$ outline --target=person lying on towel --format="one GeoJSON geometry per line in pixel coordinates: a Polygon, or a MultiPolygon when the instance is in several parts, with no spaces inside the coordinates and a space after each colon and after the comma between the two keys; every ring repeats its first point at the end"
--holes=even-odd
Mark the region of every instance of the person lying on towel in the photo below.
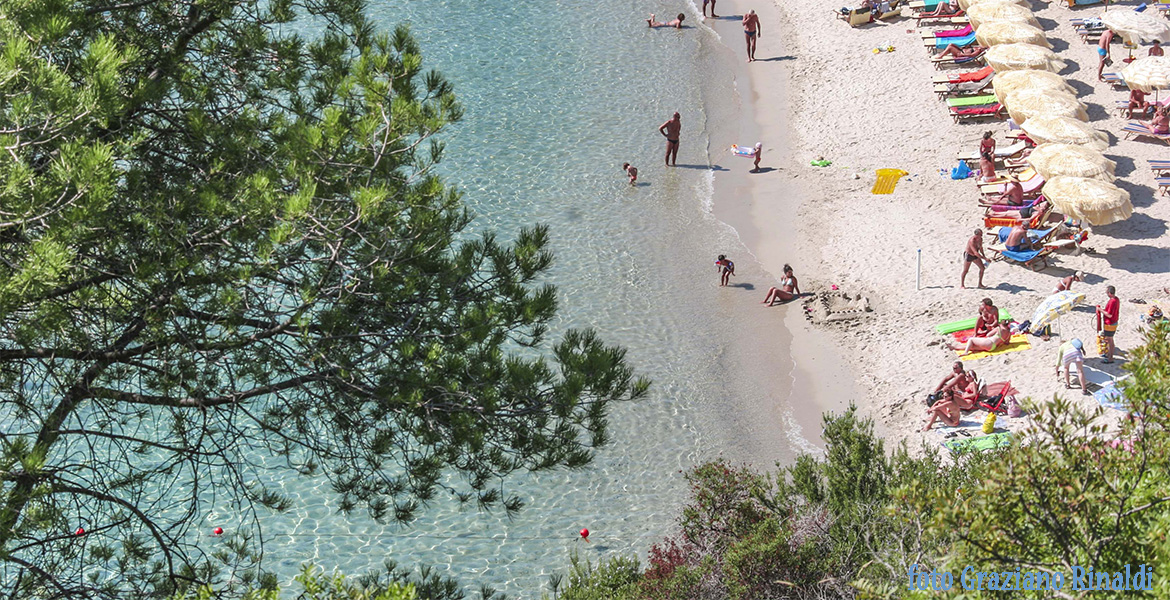
{"type": "Polygon", "coordinates": [[[949,345],[951,349],[960,352],[960,356],[964,356],[979,352],[992,352],[1008,343],[1011,338],[1011,332],[1009,323],[1005,320],[999,323],[997,327],[991,335],[987,337],[973,337],[969,338],[965,347],[961,348],[949,345]]]}
{"type": "Polygon", "coordinates": [[[1044,212],[1048,207],[1047,199],[1041,199],[1037,202],[1029,207],[1025,207],[1010,209],[990,209],[985,216],[995,218],[1014,218],[1023,220],[1022,212],[1025,208],[1030,209],[1029,219],[1032,213],[1039,211],[1044,212]]]}

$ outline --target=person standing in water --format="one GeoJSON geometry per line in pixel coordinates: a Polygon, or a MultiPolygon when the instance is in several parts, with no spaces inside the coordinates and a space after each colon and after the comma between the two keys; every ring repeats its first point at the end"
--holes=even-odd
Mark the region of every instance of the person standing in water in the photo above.
{"type": "Polygon", "coordinates": [[[715,264],[720,273],[721,279],[720,286],[727,286],[729,283],[729,277],[735,274],[735,264],[725,256],[721,254],[717,258],[715,264]]]}
{"type": "Polygon", "coordinates": [[[630,165],[631,164],[627,162],[622,165],[623,169],[628,176],[630,185],[636,185],[637,178],[638,172],[637,168],[630,165]]]}
{"type": "Polygon", "coordinates": [[[702,0],[702,17],[707,17],[706,12],[708,4],[710,4],[711,10],[711,18],[718,18],[718,15],[715,14],[715,10],[716,0],[702,0]]]}
{"type": "Polygon", "coordinates": [[[667,140],[665,158],[666,166],[675,166],[677,163],[677,153],[679,148],[681,125],[681,117],[679,113],[675,112],[670,120],[660,126],[659,131],[667,140]]]}
{"type": "Polygon", "coordinates": [[[762,29],[758,16],[754,10],[750,10],[743,18],[742,22],[744,30],[747,48],[747,62],[751,62],[755,60],[756,41],[758,37],[761,37],[762,29]]]}

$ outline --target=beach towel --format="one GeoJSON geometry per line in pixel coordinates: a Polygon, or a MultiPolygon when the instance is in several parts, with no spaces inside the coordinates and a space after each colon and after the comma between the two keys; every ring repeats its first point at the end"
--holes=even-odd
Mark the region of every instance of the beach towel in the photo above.
{"type": "Polygon", "coordinates": [[[978,92],[990,84],[991,76],[982,80],[967,81],[958,83],[948,84],[947,89],[948,93],[973,93],[978,92]]]}
{"type": "Polygon", "coordinates": [[[1017,334],[1012,336],[1007,344],[999,347],[992,352],[978,352],[960,357],[960,360],[965,361],[976,360],[990,356],[1026,350],[1031,348],[1026,334],[1017,334]]]}
{"type": "Polygon", "coordinates": [[[969,35],[973,32],[971,25],[968,25],[959,29],[938,31],[934,33],[936,38],[957,37],[963,37],[969,35]]]}
{"type": "Polygon", "coordinates": [[[896,184],[900,178],[910,173],[897,169],[887,169],[877,169],[877,178],[873,187],[871,193],[877,195],[889,194],[893,193],[896,184]]]}
{"type": "Polygon", "coordinates": [[[1000,111],[1001,105],[997,102],[996,104],[965,108],[951,108],[951,114],[954,116],[969,116],[967,117],[995,115],[1000,111]]]}
{"type": "MultiPolygon", "coordinates": [[[[972,318],[936,325],[936,329],[937,333],[945,335],[946,334],[968,329],[973,329],[978,321],[977,316],[972,318]]],[[[999,310],[999,320],[1012,319],[1011,315],[1002,307],[999,310]]]]}
{"type": "Polygon", "coordinates": [[[1041,254],[1042,250],[1018,251],[1020,252],[1004,250],[999,253],[1004,257],[1016,262],[1022,263],[1026,263],[1034,259],[1041,254]]]}
{"type": "Polygon", "coordinates": [[[976,41],[976,37],[975,33],[970,33],[960,37],[936,37],[935,42],[935,48],[939,50],[945,49],[952,44],[960,48],[968,46],[972,44],[976,41]]]}
{"type": "Polygon", "coordinates": [[[1093,393],[1093,397],[1101,406],[1121,411],[1128,412],[1129,408],[1121,392],[1117,387],[1115,382],[1109,382],[1093,393]]]}
{"type": "Polygon", "coordinates": [[[997,97],[993,94],[986,94],[982,95],[960,98],[952,98],[947,100],[946,103],[949,107],[956,108],[991,105],[992,104],[997,104],[997,97]]]}
{"type": "Polygon", "coordinates": [[[955,454],[966,452],[976,452],[989,450],[1010,445],[1012,436],[1011,432],[1001,432],[989,435],[971,438],[963,438],[947,440],[941,443],[943,446],[955,454]]]}

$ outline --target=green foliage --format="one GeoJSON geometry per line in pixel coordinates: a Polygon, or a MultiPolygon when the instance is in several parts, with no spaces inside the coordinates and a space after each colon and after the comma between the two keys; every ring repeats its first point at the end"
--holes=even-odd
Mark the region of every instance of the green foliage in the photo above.
{"type": "MultiPolygon", "coordinates": [[[[365,586],[348,581],[343,575],[335,573],[327,578],[320,569],[312,566],[305,566],[302,571],[295,579],[301,591],[293,596],[298,600],[420,600],[413,584],[388,583],[365,586]]],[[[226,594],[215,590],[208,584],[195,589],[176,594],[171,600],[218,600],[228,597],[234,597],[240,600],[279,600],[290,595],[282,595],[277,589],[258,589],[226,594]]]]}
{"type": "Polygon", "coordinates": [[[574,551],[570,556],[570,567],[568,585],[563,591],[554,590],[555,597],[559,600],[633,600],[639,597],[634,584],[641,578],[640,566],[637,558],[617,557],[601,562],[595,569],[587,559],[583,560],[574,551]]]}
{"type": "Polygon", "coordinates": [[[569,331],[560,340],[545,340],[556,309],[556,290],[539,282],[552,260],[544,227],[524,229],[509,243],[464,232],[470,218],[459,197],[432,173],[444,150],[434,136],[462,115],[448,82],[424,68],[418,45],[405,27],[382,33],[367,20],[364,0],[145,0],[141,2],[8,0],[0,7],[0,113],[0,326],[0,586],[20,597],[159,597],[206,583],[265,581],[256,511],[287,509],[291,502],[261,474],[276,464],[329,478],[343,511],[364,510],[380,521],[410,522],[438,494],[514,513],[523,502],[502,492],[500,479],[518,470],[582,467],[606,439],[609,403],[640,398],[648,385],[634,377],[621,348],[607,346],[591,331],[569,331]],[[241,520],[211,553],[189,527],[210,509],[207,499],[241,520]]]}

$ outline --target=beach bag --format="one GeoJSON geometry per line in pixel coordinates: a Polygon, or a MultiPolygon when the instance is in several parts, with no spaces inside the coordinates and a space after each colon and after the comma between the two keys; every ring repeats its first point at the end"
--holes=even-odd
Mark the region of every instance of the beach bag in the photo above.
{"type": "Polygon", "coordinates": [[[991,413],[1006,412],[1007,408],[1007,404],[1005,402],[1005,397],[1003,393],[998,394],[979,401],[979,406],[991,412],[991,413]]]}
{"type": "Polygon", "coordinates": [[[1023,416],[1024,412],[1016,398],[1013,396],[1009,398],[1008,403],[1007,415],[1011,418],[1019,418],[1023,416]]]}
{"type": "Polygon", "coordinates": [[[968,178],[970,176],[971,170],[965,161],[960,160],[958,166],[951,170],[951,178],[954,180],[960,180],[968,178]]]}
{"type": "Polygon", "coordinates": [[[982,428],[982,432],[985,434],[990,434],[994,432],[997,416],[995,412],[990,413],[984,422],[982,428]]]}

